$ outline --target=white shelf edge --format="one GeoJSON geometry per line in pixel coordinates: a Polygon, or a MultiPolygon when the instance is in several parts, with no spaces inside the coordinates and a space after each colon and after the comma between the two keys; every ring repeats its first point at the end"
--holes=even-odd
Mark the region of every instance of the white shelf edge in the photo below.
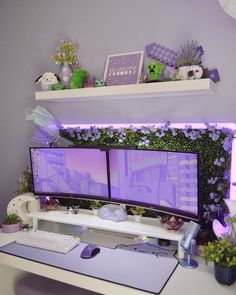
{"type": "MultiPolygon", "coordinates": [[[[109,220],[104,220],[94,215],[88,213],[68,214],[64,211],[55,210],[57,211],[50,211],[52,212],[41,211],[30,213],[29,212],[28,217],[38,220],[43,220],[68,224],[75,225],[84,226],[90,228],[98,229],[129,234],[150,236],[154,238],[160,238],[167,239],[175,241],[180,241],[184,232],[182,228],[177,231],[172,231],[168,230],[161,226],[158,220],[153,218],[147,218],[143,217],[143,219],[140,223],[133,221],[133,216],[129,216],[127,220],[120,222],[116,222],[109,220]]],[[[82,211],[87,211],[86,209],[82,211]]]]}
{"type": "Polygon", "coordinates": [[[45,91],[35,92],[35,100],[48,101],[60,102],[83,101],[106,100],[126,99],[139,98],[150,98],[179,96],[196,95],[205,95],[214,94],[216,91],[216,85],[212,80],[207,78],[208,79],[191,80],[179,81],[161,82],[149,83],[126,85],[111,86],[99,87],[85,88],[79,89],[70,89],[54,91],[45,91]]]}

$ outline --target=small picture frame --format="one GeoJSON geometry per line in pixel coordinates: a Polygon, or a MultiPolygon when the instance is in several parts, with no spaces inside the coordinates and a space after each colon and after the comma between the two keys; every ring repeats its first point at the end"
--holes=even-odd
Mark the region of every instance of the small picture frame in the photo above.
{"type": "Polygon", "coordinates": [[[138,83],[138,78],[142,72],[144,53],[143,51],[135,51],[137,52],[132,52],[116,54],[109,55],[107,58],[104,75],[104,79],[107,86],[119,85],[136,84],[138,83]]]}

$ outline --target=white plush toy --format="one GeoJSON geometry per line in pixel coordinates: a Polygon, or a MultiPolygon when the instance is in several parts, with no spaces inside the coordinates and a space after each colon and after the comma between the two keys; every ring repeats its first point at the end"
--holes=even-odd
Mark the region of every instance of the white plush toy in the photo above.
{"type": "Polygon", "coordinates": [[[193,65],[189,67],[188,73],[188,77],[190,80],[201,79],[201,78],[203,74],[203,68],[201,66],[195,65],[193,65]]]}
{"type": "Polygon", "coordinates": [[[38,77],[35,81],[36,84],[40,82],[40,83],[42,90],[47,91],[51,90],[52,85],[58,84],[60,80],[59,76],[57,74],[50,72],[45,72],[45,73],[38,77]]]}

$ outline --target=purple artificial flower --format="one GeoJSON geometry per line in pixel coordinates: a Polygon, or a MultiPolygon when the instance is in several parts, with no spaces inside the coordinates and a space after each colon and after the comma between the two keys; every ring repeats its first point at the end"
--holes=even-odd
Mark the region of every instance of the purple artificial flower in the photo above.
{"type": "Polygon", "coordinates": [[[140,131],[141,133],[147,135],[145,134],[150,134],[150,130],[147,128],[148,127],[142,126],[140,131]]]}
{"type": "Polygon", "coordinates": [[[229,170],[227,171],[225,171],[224,174],[224,180],[228,180],[226,181],[230,180],[231,174],[229,170]]]}
{"type": "Polygon", "coordinates": [[[219,166],[220,167],[222,163],[219,159],[217,159],[214,161],[214,165],[219,166]]]}
{"type": "Polygon", "coordinates": [[[189,134],[190,139],[195,141],[196,140],[201,137],[200,136],[200,135],[198,131],[194,130],[192,130],[189,134]]]}
{"type": "Polygon", "coordinates": [[[219,139],[221,132],[218,130],[216,130],[216,131],[209,134],[209,137],[211,137],[213,141],[217,141],[219,139]]]}
{"type": "Polygon", "coordinates": [[[231,152],[232,148],[232,142],[233,138],[228,136],[224,139],[223,144],[223,149],[229,153],[231,152]]]}
{"type": "Polygon", "coordinates": [[[212,176],[209,180],[208,178],[208,184],[215,184],[218,179],[217,177],[213,178],[212,176]]]}
{"type": "Polygon", "coordinates": [[[149,126],[149,130],[152,132],[156,132],[157,131],[157,127],[156,129],[155,125],[151,125],[153,126],[149,126]]]}
{"type": "Polygon", "coordinates": [[[215,204],[211,204],[209,207],[209,208],[211,212],[215,212],[216,210],[216,205],[215,204]]]}
{"type": "Polygon", "coordinates": [[[216,196],[216,194],[212,192],[210,194],[210,199],[214,200],[216,196]]]}
{"type": "Polygon", "coordinates": [[[82,138],[84,141],[88,141],[88,137],[87,134],[83,134],[82,137],[82,138]]]}
{"type": "Polygon", "coordinates": [[[177,133],[175,129],[173,129],[175,128],[171,129],[172,135],[175,136],[177,135],[177,133]]]}
{"type": "Polygon", "coordinates": [[[161,129],[159,134],[158,130],[155,135],[157,135],[155,136],[161,138],[165,136],[165,132],[162,130],[161,129]]]}
{"type": "Polygon", "coordinates": [[[146,138],[148,137],[145,136],[143,138],[142,136],[140,143],[139,141],[139,146],[143,146],[143,145],[147,147],[149,146],[150,140],[146,138]]]}
{"type": "Polygon", "coordinates": [[[222,189],[222,184],[219,184],[217,187],[218,192],[219,191],[222,191],[223,187],[222,189]]]}
{"type": "Polygon", "coordinates": [[[137,131],[137,128],[135,126],[131,125],[129,127],[130,131],[135,132],[137,131]]]}

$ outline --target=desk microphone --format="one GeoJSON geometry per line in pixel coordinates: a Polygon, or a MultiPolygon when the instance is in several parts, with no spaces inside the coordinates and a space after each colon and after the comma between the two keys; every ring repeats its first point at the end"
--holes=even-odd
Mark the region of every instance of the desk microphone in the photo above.
{"type": "Polygon", "coordinates": [[[194,260],[191,259],[191,254],[194,254],[196,244],[196,240],[195,239],[200,229],[200,225],[192,221],[190,221],[186,231],[184,235],[182,237],[180,244],[180,246],[184,248],[187,257],[185,259],[181,259],[180,261],[180,265],[187,268],[196,268],[198,265],[198,263],[194,260]]]}

